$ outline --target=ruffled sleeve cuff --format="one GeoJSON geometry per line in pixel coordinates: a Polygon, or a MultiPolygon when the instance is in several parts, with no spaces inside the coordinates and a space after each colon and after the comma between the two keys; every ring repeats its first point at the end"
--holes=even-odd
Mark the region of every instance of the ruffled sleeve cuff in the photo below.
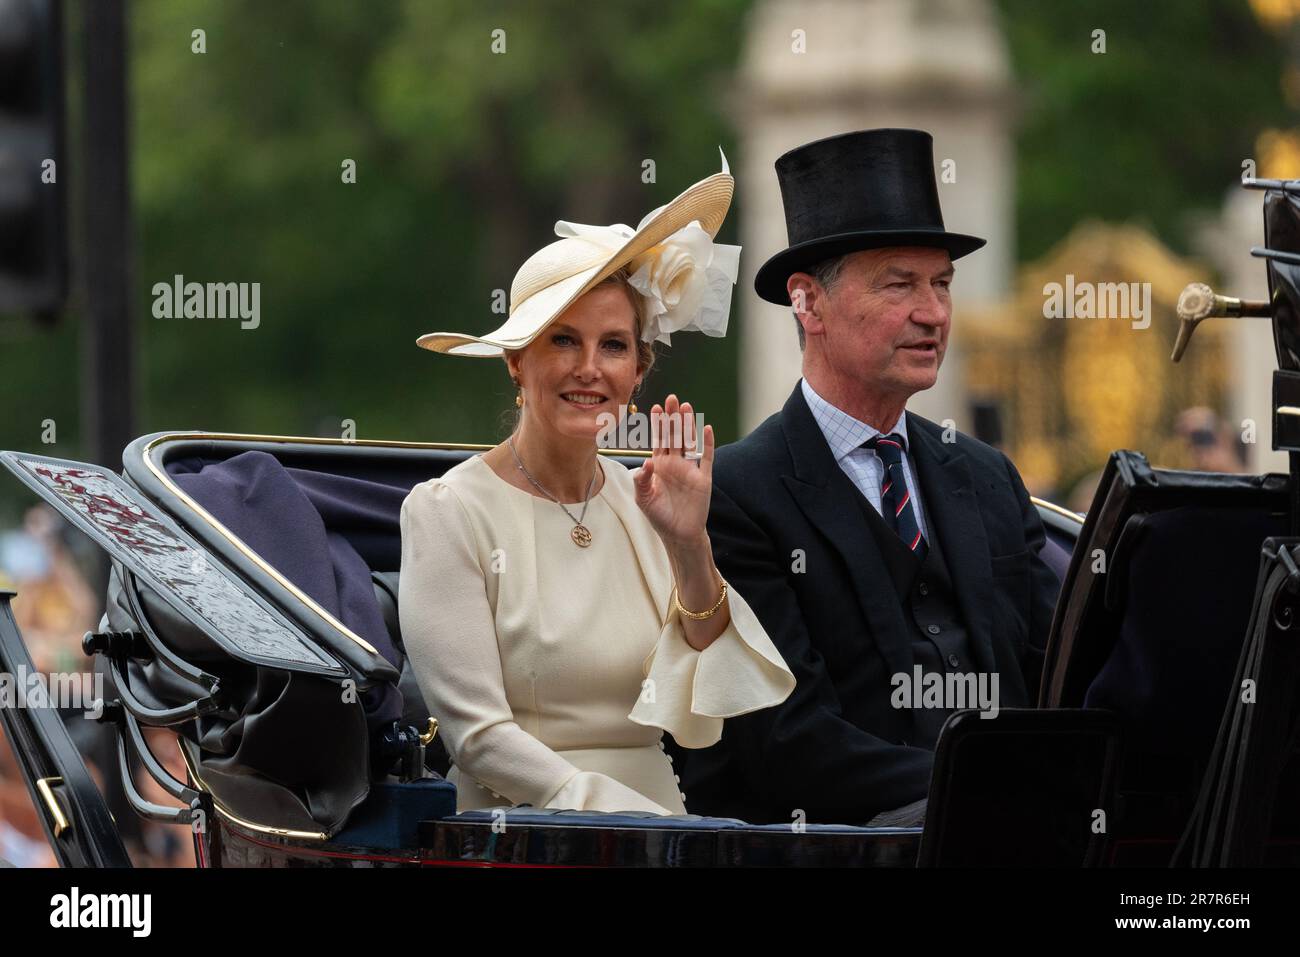
{"type": "Polygon", "coordinates": [[[635,723],[665,729],[683,748],[704,748],[715,744],[722,735],[723,719],[781,704],[795,687],[795,678],[746,601],[729,586],[728,597],[731,619],[727,629],[703,652],[692,649],[685,637],[681,618],[674,605],[652,651],[643,664],[643,690],[628,718],[635,723]]]}
{"type": "Polygon", "coordinates": [[[642,811],[660,815],[672,815],[672,811],[661,806],[609,776],[595,772],[579,771],[570,778],[552,797],[544,806],[548,808],[611,812],[642,811]]]}

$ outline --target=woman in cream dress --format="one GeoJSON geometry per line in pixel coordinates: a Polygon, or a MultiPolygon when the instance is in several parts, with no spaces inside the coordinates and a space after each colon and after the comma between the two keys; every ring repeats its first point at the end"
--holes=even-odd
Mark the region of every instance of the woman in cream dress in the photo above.
{"type": "Polygon", "coordinates": [[[643,219],[637,229],[558,223],[559,240],[530,257],[515,277],[507,323],[483,337],[437,332],[420,338],[420,345],[443,353],[504,358],[518,390],[519,421],[509,440],[414,488],[401,509],[403,549],[399,602],[402,634],[425,699],[438,719],[454,768],[459,810],[505,805],[682,814],[686,805],[661,739],[665,729],[685,748],[707,747],[720,738],[723,719],[782,702],[795,685],[791,673],[742,596],[727,587],[714,566],[706,527],[714,446],[711,426],[692,436],[690,405],[671,396],[650,411],[658,426],[654,454],[635,472],[596,452],[598,434],[626,407],[653,361],[653,341],[693,328],[720,335],[724,329],[739,249],[712,243],[731,198],[732,181],[723,169],[643,219]],[[661,414],[681,415],[685,431],[671,434],[661,414]]]}

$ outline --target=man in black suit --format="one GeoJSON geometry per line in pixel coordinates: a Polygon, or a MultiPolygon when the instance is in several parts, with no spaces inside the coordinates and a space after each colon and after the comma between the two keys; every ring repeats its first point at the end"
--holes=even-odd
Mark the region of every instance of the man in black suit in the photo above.
{"type": "Polygon", "coordinates": [[[915,130],[870,130],[829,138],[798,148],[777,160],[791,246],[764,264],[755,281],[759,296],[795,309],[804,374],[780,412],[716,455],[709,529],[718,568],[755,611],[797,678],[796,689],[782,705],[728,720],[719,745],[686,757],[683,784],[692,811],[759,822],[920,823],[939,729],[960,700],[922,696],[920,685],[980,690],[984,697],[963,703],[995,715],[997,708],[1034,706],[1058,581],[1038,555],[1045,532],[1016,469],[1001,451],[904,410],[910,395],[934,385],[946,347],[951,315],[952,260],[980,248],[984,240],[944,231],[934,176],[931,136],[915,130]]]}

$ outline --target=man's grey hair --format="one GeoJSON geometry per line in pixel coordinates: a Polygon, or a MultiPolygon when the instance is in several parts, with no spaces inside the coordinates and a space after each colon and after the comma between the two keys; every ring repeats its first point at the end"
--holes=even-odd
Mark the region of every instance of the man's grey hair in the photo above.
{"type": "MultiPolygon", "coordinates": [[[[839,280],[845,265],[851,254],[844,254],[826,259],[802,271],[812,275],[816,280],[828,293],[832,291],[839,280]]],[[[806,335],[797,313],[794,313],[800,350],[804,352],[806,339],[806,335]]]]}

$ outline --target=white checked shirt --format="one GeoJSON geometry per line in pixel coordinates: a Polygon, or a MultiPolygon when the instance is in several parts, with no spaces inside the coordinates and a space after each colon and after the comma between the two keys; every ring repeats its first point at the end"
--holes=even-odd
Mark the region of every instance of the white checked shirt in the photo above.
{"type": "MultiPolygon", "coordinates": [[[[873,450],[860,447],[870,439],[883,433],[832,405],[815,392],[805,379],[800,382],[804,397],[837,463],[855,486],[880,514],[884,465],[873,450]]],[[[905,410],[890,431],[902,435],[908,448],[902,455],[902,464],[918,527],[925,539],[929,541],[920,492],[910,460],[910,440],[908,436],[905,410]]]]}

